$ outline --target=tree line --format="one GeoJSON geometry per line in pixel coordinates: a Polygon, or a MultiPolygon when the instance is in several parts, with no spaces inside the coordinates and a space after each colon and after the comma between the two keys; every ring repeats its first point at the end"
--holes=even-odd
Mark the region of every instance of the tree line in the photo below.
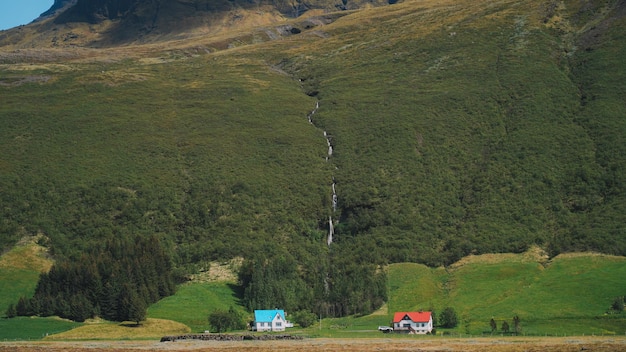
{"type": "MultiPolygon", "coordinates": [[[[516,335],[520,334],[522,330],[520,323],[520,318],[516,315],[512,318],[513,324],[513,330],[512,332],[516,335]]],[[[503,333],[507,334],[511,332],[511,328],[508,322],[504,320],[501,324],[501,328],[500,328],[503,333]]],[[[497,323],[493,317],[490,321],[490,326],[491,332],[492,334],[498,331],[498,327],[497,323]]]]}
{"type": "Polygon", "coordinates": [[[260,256],[245,260],[239,273],[239,281],[243,289],[243,305],[250,311],[257,309],[268,309],[279,307],[291,312],[302,312],[305,317],[307,312],[326,317],[336,317],[354,314],[368,314],[382,305],[387,299],[386,275],[379,265],[364,262],[358,253],[348,253],[339,248],[319,257],[314,256],[302,257],[299,262],[288,253],[272,256],[260,256]]]}
{"type": "Polygon", "coordinates": [[[9,306],[6,313],[8,317],[37,315],[42,316],[58,316],[80,322],[96,316],[115,321],[134,321],[138,323],[145,319],[147,307],[162,298],[171,295],[175,292],[175,286],[170,257],[165,250],[156,236],[136,236],[132,238],[109,238],[102,245],[82,254],[78,260],[62,260],[54,265],[48,273],[41,273],[33,298],[21,297],[17,303],[9,306]]]}

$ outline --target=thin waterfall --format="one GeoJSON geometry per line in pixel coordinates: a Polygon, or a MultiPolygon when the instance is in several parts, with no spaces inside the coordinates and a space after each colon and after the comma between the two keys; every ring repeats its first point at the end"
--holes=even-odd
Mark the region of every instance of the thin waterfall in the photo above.
{"type": "MultiPolygon", "coordinates": [[[[332,178],[331,190],[332,202],[332,212],[335,213],[337,209],[338,201],[338,197],[336,191],[336,182],[334,176],[332,178]]],[[[324,129],[323,135],[326,141],[328,149],[325,159],[328,163],[333,154],[333,147],[331,141],[332,137],[324,129]]],[[[327,245],[329,246],[332,244],[334,235],[334,225],[332,217],[333,216],[329,216],[328,223],[328,230],[327,245]]],[[[311,125],[315,126],[313,118],[320,106],[319,101],[316,101],[315,107],[307,116],[307,120],[311,125]]]]}
{"type": "Polygon", "coordinates": [[[335,183],[333,177],[333,182],[331,187],[332,189],[332,200],[333,212],[336,212],[337,205],[338,199],[336,192],[335,183]]]}
{"type": "Polygon", "coordinates": [[[334,230],[333,221],[331,216],[329,216],[329,229],[327,241],[327,245],[330,246],[333,241],[334,230]]]}

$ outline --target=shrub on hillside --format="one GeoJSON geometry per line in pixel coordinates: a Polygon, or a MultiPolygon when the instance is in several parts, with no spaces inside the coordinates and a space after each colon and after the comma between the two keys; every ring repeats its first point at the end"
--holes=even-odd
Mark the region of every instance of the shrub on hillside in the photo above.
{"type": "Polygon", "coordinates": [[[211,330],[214,332],[220,333],[229,331],[245,329],[245,324],[242,319],[241,315],[235,311],[232,306],[228,311],[222,310],[216,310],[208,316],[209,325],[211,326],[211,330]]]}
{"type": "Polygon", "coordinates": [[[291,320],[297,324],[301,327],[304,328],[308,327],[314,324],[317,318],[315,314],[309,311],[304,310],[293,313],[291,316],[291,320]]]}
{"type": "Polygon", "coordinates": [[[615,297],[613,302],[611,306],[611,310],[615,313],[621,313],[623,312],[625,307],[625,303],[624,296],[617,296],[619,297],[615,297]]]}
{"type": "Polygon", "coordinates": [[[454,309],[450,307],[446,307],[441,314],[439,320],[440,326],[446,328],[453,328],[457,326],[458,322],[457,316],[455,311],[454,309]]]}

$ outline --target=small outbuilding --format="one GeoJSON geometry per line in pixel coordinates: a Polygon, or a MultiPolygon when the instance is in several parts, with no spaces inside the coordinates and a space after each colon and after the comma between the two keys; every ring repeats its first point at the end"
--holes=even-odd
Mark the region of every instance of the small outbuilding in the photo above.
{"type": "Polygon", "coordinates": [[[395,312],[393,320],[393,332],[404,332],[420,334],[427,334],[432,332],[433,326],[432,316],[431,312],[395,312]]]}
{"type": "Polygon", "coordinates": [[[289,327],[293,327],[293,324],[287,320],[284,310],[255,310],[254,315],[254,321],[252,325],[252,330],[261,332],[262,331],[285,331],[285,329],[289,327]]]}

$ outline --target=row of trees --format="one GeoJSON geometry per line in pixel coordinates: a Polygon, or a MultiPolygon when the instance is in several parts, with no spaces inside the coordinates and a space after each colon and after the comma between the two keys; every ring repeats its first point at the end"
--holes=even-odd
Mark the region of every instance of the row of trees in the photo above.
{"type": "Polygon", "coordinates": [[[85,253],[77,260],[63,260],[54,265],[48,273],[41,274],[33,298],[21,297],[17,303],[10,305],[6,312],[7,316],[58,316],[80,322],[97,315],[111,321],[134,321],[138,323],[145,319],[147,307],[162,298],[171,295],[175,292],[175,288],[170,257],[165,250],[156,236],[143,237],[137,236],[133,238],[110,238],[102,244],[85,253]]]}
{"type": "MultiPolygon", "coordinates": [[[[513,331],[511,331],[517,335],[521,332],[522,328],[521,330],[520,320],[518,316],[517,315],[513,317],[513,331]]],[[[504,320],[501,324],[501,331],[508,334],[510,332],[511,327],[510,327],[508,322],[504,320]]],[[[497,325],[496,321],[492,318],[490,321],[491,334],[497,332],[497,325]]]]}

